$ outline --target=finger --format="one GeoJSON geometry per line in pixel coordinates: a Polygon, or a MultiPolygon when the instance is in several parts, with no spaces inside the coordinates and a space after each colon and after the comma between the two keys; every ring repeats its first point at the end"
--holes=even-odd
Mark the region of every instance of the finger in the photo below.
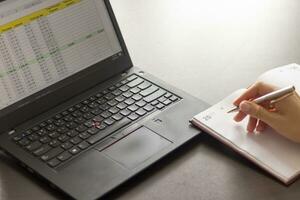
{"type": "Polygon", "coordinates": [[[240,103],[244,100],[248,100],[255,97],[256,96],[258,92],[258,88],[257,84],[254,84],[252,85],[240,96],[236,99],[235,99],[233,103],[235,106],[239,106],[240,103]]]}
{"type": "Polygon", "coordinates": [[[237,106],[244,100],[247,100],[252,99],[258,96],[260,96],[266,94],[275,90],[275,87],[261,82],[258,82],[248,88],[246,92],[245,92],[232,103],[237,106]]]}
{"type": "Polygon", "coordinates": [[[257,123],[257,119],[253,117],[249,117],[249,119],[247,127],[247,131],[251,133],[253,133],[254,129],[255,130],[257,123]]]}
{"type": "Polygon", "coordinates": [[[259,121],[257,125],[256,130],[258,132],[263,132],[268,126],[266,123],[260,120],[259,121]]]}
{"type": "Polygon", "coordinates": [[[244,113],[240,111],[234,116],[234,120],[237,122],[239,122],[243,120],[247,115],[244,113]]]}
{"type": "Polygon", "coordinates": [[[276,120],[275,120],[278,114],[275,112],[271,112],[266,109],[263,107],[254,103],[254,102],[247,101],[243,101],[240,106],[240,110],[246,114],[250,115],[250,116],[255,118],[261,120],[270,125],[275,123],[276,120]]]}

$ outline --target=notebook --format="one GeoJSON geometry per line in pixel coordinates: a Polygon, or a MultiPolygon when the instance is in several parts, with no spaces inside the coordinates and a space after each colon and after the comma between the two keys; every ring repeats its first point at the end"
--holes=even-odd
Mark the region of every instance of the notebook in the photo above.
{"type": "MultiPolygon", "coordinates": [[[[246,129],[247,119],[238,123],[233,120],[235,113],[226,113],[233,108],[233,103],[234,99],[241,95],[246,89],[239,89],[234,92],[213,106],[193,117],[191,121],[194,125],[206,132],[230,147],[262,168],[284,183],[289,184],[295,180],[300,175],[300,145],[289,140],[280,135],[270,128],[261,133],[248,134],[246,129]]],[[[300,82],[300,66],[296,64],[285,65],[266,72],[257,79],[280,87],[283,87],[289,85],[294,85],[299,94],[300,82]]]]}

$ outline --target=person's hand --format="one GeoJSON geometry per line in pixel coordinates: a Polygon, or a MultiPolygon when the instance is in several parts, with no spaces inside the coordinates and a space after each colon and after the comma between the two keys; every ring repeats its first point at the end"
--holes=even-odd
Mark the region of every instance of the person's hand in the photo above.
{"type": "Polygon", "coordinates": [[[265,102],[261,105],[258,105],[250,101],[250,100],[271,92],[277,89],[277,88],[271,85],[261,82],[257,82],[246,90],[246,92],[244,93],[233,102],[234,106],[239,106],[239,112],[235,115],[234,120],[238,122],[241,121],[248,115],[250,115],[247,127],[248,132],[252,132],[255,130],[261,132],[269,126],[285,137],[295,142],[300,143],[300,99],[299,95],[295,92],[280,98],[274,101],[265,102]]]}

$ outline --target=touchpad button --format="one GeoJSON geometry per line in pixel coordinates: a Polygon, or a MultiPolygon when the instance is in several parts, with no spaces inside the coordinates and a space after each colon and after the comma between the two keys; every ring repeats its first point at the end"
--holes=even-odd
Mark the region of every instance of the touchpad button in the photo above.
{"type": "Polygon", "coordinates": [[[133,169],[158,152],[170,144],[171,142],[157,134],[151,130],[143,126],[133,132],[126,137],[121,140],[103,151],[107,156],[129,169],[133,169]]]}

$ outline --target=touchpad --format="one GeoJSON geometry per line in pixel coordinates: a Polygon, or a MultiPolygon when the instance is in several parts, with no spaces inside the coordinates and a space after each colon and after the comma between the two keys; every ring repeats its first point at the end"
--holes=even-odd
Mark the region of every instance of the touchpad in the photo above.
{"type": "Polygon", "coordinates": [[[171,142],[157,134],[151,130],[143,126],[133,132],[126,137],[121,140],[103,151],[107,156],[129,169],[133,169],[167,146],[172,143],[171,142]]]}

